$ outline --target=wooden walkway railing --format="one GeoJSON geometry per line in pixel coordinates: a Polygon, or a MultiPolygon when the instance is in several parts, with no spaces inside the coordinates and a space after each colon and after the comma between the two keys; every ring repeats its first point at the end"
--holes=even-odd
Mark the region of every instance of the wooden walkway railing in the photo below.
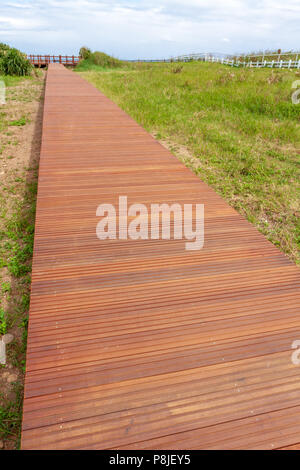
{"type": "Polygon", "coordinates": [[[60,65],[50,65],[47,78],[38,192],[26,373],[22,439],[22,449],[247,449],[271,449],[297,445],[300,441],[300,367],[292,363],[292,343],[300,338],[299,287],[300,281],[299,270],[251,225],[112,102],[79,76],[60,65]],[[205,244],[201,251],[185,251],[185,240],[99,240],[96,236],[96,208],[103,202],[117,205],[119,195],[128,195],[128,203],[205,203],[205,244]]]}
{"type": "Polygon", "coordinates": [[[56,55],[35,55],[29,54],[31,55],[27,55],[27,59],[29,60],[32,65],[36,65],[40,66],[44,65],[48,65],[51,63],[57,63],[65,65],[75,65],[80,61],[80,57],[78,56],[56,55]]]}

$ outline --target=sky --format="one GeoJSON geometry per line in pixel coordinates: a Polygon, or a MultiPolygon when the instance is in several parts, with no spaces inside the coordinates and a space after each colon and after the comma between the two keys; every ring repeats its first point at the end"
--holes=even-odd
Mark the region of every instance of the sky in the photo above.
{"type": "Polygon", "coordinates": [[[38,54],[60,54],[77,55],[81,46],[85,45],[94,50],[103,51],[121,59],[157,59],[191,53],[214,52],[224,53],[251,52],[271,49],[300,50],[300,0],[133,0],[106,1],[92,0],[0,0],[0,40],[27,53],[38,54]]]}

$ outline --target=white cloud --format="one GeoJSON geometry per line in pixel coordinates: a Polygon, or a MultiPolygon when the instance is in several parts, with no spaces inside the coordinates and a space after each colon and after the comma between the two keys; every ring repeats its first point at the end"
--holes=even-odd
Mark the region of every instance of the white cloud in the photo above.
{"type": "Polygon", "coordinates": [[[15,31],[21,30],[24,31],[29,31],[42,27],[43,23],[38,21],[37,19],[27,19],[19,17],[0,16],[0,22],[1,28],[5,30],[9,30],[10,32],[15,31]]]}
{"type": "Polygon", "coordinates": [[[1,0],[0,11],[0,42],[7,42],[29,53],[60,53],[75,54],[84,43],[93,49],[103,50],[122,58],[157,58],[184,53],[210,51],[231,52],[255,50],[267,48],[296,49],[300,41],[300,4],[299,0],[288,0],[284,2],[277,0],[213,0],[144,0],[25,0],[21,2],[17,0],[6,1],[1,0]]]}

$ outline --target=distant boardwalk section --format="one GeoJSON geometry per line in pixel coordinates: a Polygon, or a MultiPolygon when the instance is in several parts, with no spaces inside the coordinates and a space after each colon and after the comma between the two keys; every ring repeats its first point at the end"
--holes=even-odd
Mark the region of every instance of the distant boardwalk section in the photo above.
{"type": "MultiPolygon", "coordinates": [[[[297,448],[300,441],[300,332],[300,270],[249,223],[115,104],[74,72],[58,64],[50,64],[46,84],[42,143],[40,163],[27,355],[22,440],[22,449],[254,449],[297,448]],[[176,237],[147,236],[137,237],[138,225],[132,207],[140,207],[139,224],[143,225],[143,210],[155,204],[191,208],[204,205],[204,239],[195,250],[186,249],[186,239],[179,237],[180,226],[176,237]],[[117,236],[98,237],[96,230],[106,207],[118,207],[120,196],[128,205],[128,211],[119,210],[106,220],[109,231],[117,236]]],[[[170,213],[171,227],[176,225],[175,215],[170,213]]]]}
{"type": "Polygon", "coordinates": [[[47,66],[50,64],[60,63],[59,64],[74,66],[78,64],[80,60],[80,58],[81,57],[72,55],[73,56],[61,55],[36,55],[31,54],[26,56],[28,57],[27,58],[33,66],[47,66]]]}

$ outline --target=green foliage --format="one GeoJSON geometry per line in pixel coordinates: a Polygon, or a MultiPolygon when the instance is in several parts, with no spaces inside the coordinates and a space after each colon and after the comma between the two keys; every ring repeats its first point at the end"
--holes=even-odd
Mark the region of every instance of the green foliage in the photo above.
{"type": "Polygon", "coordinates": [[[30,75],[31,71],[32,71],[32,67],[30,63],[27,59],[26,56],[16,49],[10,49],[1,57],[0,64],[0,70],[4,75],[19,76],[23,76],[30,75]]]}
{"type": "Polygon", "coordinates": [[[18,126],[18,127],[26,125],[29,121],[27,117],[26,116],[22,116],[20,119],[12,121],[7,124],[10,126],[18,126]]]}
{"type": "Polygon", "coordinates": [[[0,336],[5,335],[7,331],[7,325],[6,316],[4,311],[0,306],[0,336]]]}
{"type": "Polygon", "coordinates": [[[101,69],[111,69],[120,68],[126,66],[126,62],[120,60],[106,54],[102,52],[96,51],[97,52],[90,53],[87,57],[83,57],[84,60],[80,61],[76,68],[78,70],[101,69]]]}
{"type": "Polygon", "coordinates": [[[172,67],[171,72],[176,74],[177,73],[181,73],[183,69],[183,65],[179,65],[172,67]]]}
{"type": "Polygon", "coordinates": [[[85,46],[84,46],[80,48],[79,55],[81,58],[85,60],[90,58],[91,54],[92,54],[91,49],[85,46]]]}
{"type": "Polygon", "coordinates": [[[14,391],[16,399],[8,402],[4,405],[0,405],[0,438],[5,439],[15,435],[19,435],[22,416],[22,402],[23,388],[18,384],[14,384],[14,391]]]}
{"type": "Polygon", "coordinates": [[[11,285],[10,282],[2,282],[1,286],[1,290],[3,294],[10,293],[11,289],[11,285]]]}
{"type": "MultiPolygon", "coordinates": [[[[37,164],[27,167],[18,166],[11,168],[8,164],[9,158],[13,156],[5,152],[1,158],[7,158],[6,176],[5,181],[1,180],[0,191],[0,276],[2,280],[0,284],[0,297],[2,309],[0,313],[0,334],[10,332],[14,333],[14,340],[7,349],[8,365],[18,369],[18,379],[14,384],[2,383],[0,389],[0,440],[4,442],[4,448],[18,448],[20,432],[23,392],[22,388],[23,374],[25,370],[25,359],[31,275],[30,277],[33,243],[37,181],[37,164]]],[[[7,96],[9,106],[0,111],[0,120],[1,140],[0,151],[6,145],[19,145],[16,136],[18,132],[16,126],[26,126],[30,121],[29,115],[24,114],[24,101],[38,104],[42,93],[42,81],[36,82],[33,77],[22,77],[2,75],[1,78],[10,89],[7,96]],[[27,87],[15,87],[22,81],[27,81],[27,87]],[[11,104],[14,108],[11,114],[8,109],[11,104]]]]}
{"type": "Polygon", "coordinates": [[[91,56],[92,60],[95,65],[98,65],[104,67],[112,68],[120,66],[122,62],[119,60],[102,52],[96,51],[91,56]]]}
{"type": "Polygon", "coordinates": [[[6,44],[2,43],[0,43],[0,59],[4,57],[8,50],[10,50],[10,46],[6,44]]]}
{"type": "Polygon", "coordinates": [[[13,276],[18,278],[31,271],[31,265],[29,261],[31,260],[33,248],[34,228],[30,222],[31,214],[29,213],[24,217],[20,216],[19,212],[15,214],[11,220],[7,221],[5,235],[8,239],[5,245],[6,250],[8,250],[10,254],[7,260],[7,266],[8,270],[13,276]]]}
{"type": "Polygon", "coordinates": [[[107,73],[97,71],[83,72],[82,76],[90,81],[166,145],[189,167],[228,201],[234,207],[295,261],[299,261],[300,231],[299,183],[300,179],[299,153],[300,131],[300,106],[291,103],[292,84],[298,77],[296,70],[282,70],[230,68],[217,64],[191,62],[183,64],[177,63],[176,67],[184,66],[175,74],[175,64],[130,64],[131,69],[111,70],[107,73]]]}
{"type": "MultiPolygon", "coordinates": [[[[4,81],[6,87],[12,87],[16,86],[25,80],[29,80],[32,78],[29,76],[20,76],[22,77],[15,76],[1,75],[1,69],[0,71],[0,80],[3,81],[4,81]]],[[[1,59],[0,61],[1,63],[1,59]]]]}

